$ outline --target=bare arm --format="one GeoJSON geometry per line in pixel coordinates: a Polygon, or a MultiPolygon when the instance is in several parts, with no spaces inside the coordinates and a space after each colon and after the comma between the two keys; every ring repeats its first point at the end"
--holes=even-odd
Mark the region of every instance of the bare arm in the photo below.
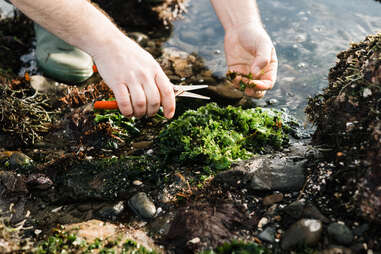
{"type": "MultiPolygon", "coordinates": [[[[246,94],[253,97],[260,98],[264,96],[266,90],[271,89],[275,82],[277,74],[277,59],[275,49],[269,36],[263,27],[255,0],[240,0],[236,1],[226,0],[210,0],[225,30],[225,52],[228,70],[246,74],[252,73],[255,79],[248,82],[253,86],[245,90],[246,94]]],[[[248,81],[238,76],[234,82],[237,87],[240,80],[248,81]]]]}
{"type": "Polygon", "coordinates": [[[139,117],[146,114],[152,115],[163,105],[166,117],[172,117],[174,113],[175,103],[172,85],[158,64],[149,53],[144,50],[137,44],[122,33],[105,15],[86,0],[11,0],[13,4],[33,20],[70,44],[79,48],[90,54],[93,58],[101,75],[113,91],[117,100],[119,108],[123,114],[129,116],[134,115],[139,117]]]}

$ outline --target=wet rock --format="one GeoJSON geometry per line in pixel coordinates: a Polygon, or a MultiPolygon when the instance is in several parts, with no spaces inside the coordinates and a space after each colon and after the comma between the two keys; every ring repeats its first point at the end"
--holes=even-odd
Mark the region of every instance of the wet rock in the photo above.
{"type": "Polygon", "coordinates": [[[144,47],[146,46],[149,39],[148,36],[142,33],[138,32],[130,32],[132,33],[128,33],[128,36],[137,42],[140,46],[144,47]]]}
{"type": "Polygon", "coordinates": [[[328,226],[327,231],[329,236],[338,243],[340,244],[347,245],[351,243],[353,239],[353,234],[351,230],[344,224],[340,223],[332,223],[328,226]]]}
{"type": "Polygon", "coordinates": [[[124,202],[125,201],[120,201],[116,203],[109,203],[104,206],[104,207],[97,211],[97,215],[101,217],[102,218],[107,219],[116,220],[119,215],[123,212],[125,207],[124,202]]]}
{"type": "Polygon", "coordinates": [[[273,205],[271,204],[277,203],[283,200],[283,194],[281,193],[274,193],[276,194],[269,195],[265,197],[264,197],[263,201],[263,205],[268,206],[273,205]]]}
{"type": "Polygon", "coordinates": [[[225,242],[237,237],[235,234],[235,229],[245,230],[253,226],[250,223],[248,216],[242,208],[230,203],[221,202],[221,203],[212,204],[206,203],[195,203],[179,209],[172,223],[168,234],[166,238],[171,247],[175,247],[178,253],[198,253],[202,249],[213,249],[225,242]],[[199,238],[200,242],[195,243],[193,239],[199,238]]]}
{"type": "Polygon", "coordinates": [[[19,152],[13,152],[9,159],[9,165],[13,167],[27,167],[32,165],[33,160],[28,156],[23,153],[19,152]]]}
{"type": "Polygon", "coordinates": [[[238,164],[231,169],[220,173],[214,178],[214,182],[229,186],[235,186],[241,188],[246,188],[254,190],[268,190],[289,191],[297,191],[303,186],[305,179],[303,165],[304,167],[305,160],[299,158],[291,157],[281,153],[278,153],[274,155],[268,155],[258,156],[238,164]]]}
{"type": "Polygon", "coordinates": [[[290,216],[296,219],[298,219],[302,217],[305,205],[305,200],[298,200],[293,202],[284,208],[283,211],[290,216]]]}
{"type": "Polygon", "coordinates": [[[314,205],[310,203],[308,203],[304,208],[303,213],[303,217],[307,218],[311,218],[319,220],[325,223],[328,223],[329,221],[329,219],[321,213],[319,209],[314,205]]]}
{"type": "Polygon", "coordinates": [[[369,230],[369,224],[363,224],[359,226],[353,230],[353,233],[358,236],[362,236],[363,234],[369,230]]]}
{"type": "Polygon", "coordinates": [[[151,219],[155,216],[156,212],[156,208],[154,204],[148,197],[145,193],[141,192],[139,192],[130,198],[128,202],[129,207],[138,215],[145,219],[151,219]]]}
{"type": "Polygon", "coordinates": [[[224,82],[219,84],[215,86],[212,85],[208,86],[208,89],[214,92],[220,96],[231,99],[236,99],[238,100],[244,97],[244,93],[238,89],[233,86],[233,85],[230,81],[226,81],[224,82]]]}
{"type": "Polygon", "coordinates": [[[259,239],[265,241],[272,243],[276,242],[275,241],[275,228],[271,227],[267,227],[264,231],[261,232],[258,236],[259,239]]]}
{"type": "Polygon", "coordinates": [[[320,239],[322,231],[322,225],[321,221],[313,219],[301,219],[291,226],[284,234],[282,238],[281,245],[282,249],[287,250],[297,246],[309,245],[313,245],[317,243],[320,239]]]}

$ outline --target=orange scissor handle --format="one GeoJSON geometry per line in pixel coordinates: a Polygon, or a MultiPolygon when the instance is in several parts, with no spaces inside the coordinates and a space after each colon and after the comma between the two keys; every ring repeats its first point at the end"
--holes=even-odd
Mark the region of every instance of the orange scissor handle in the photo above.
{"type": "Polygon", "coordinates": [[[114,109],[118,109],[118,106],[116,101],[96,101],[94,104],[94,109],[103,109],[105,110],[110,109],[108,110],[114,109]]]}

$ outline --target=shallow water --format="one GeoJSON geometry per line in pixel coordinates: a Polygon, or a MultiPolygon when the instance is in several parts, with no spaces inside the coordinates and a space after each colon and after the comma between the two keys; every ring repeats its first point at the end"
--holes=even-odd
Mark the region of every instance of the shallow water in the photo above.
{"type": "MultiPolygon", "coordinates": [[[[286,107],[302,121],[305,117],[303,112],[306,105],[308,97],[317,93],[328,84],[327,77],[329,68],[335,65],[336,53],[349,47],[351,41],[357,42],[364,39],[366,35],[381,30],[381,4],[372,0],[320,0],[316,1],[310,0],[273,0],[269,1],[257,0],[263,21],[275,45],[279,61],[279,67],[277,84],[266,96],[264,100],[277,99],[276,107],[286,107]]],[[[194,52],[203,57],[208,67],[218,76],[224,76],[226,71],[223,49],[223,43],[224,31],[217,18],[209,1],[203,0],[191,0],[189,10],[184,19],[175,22],[174,30],[166,46],[173,46],[188,52],[194,52]]]]}

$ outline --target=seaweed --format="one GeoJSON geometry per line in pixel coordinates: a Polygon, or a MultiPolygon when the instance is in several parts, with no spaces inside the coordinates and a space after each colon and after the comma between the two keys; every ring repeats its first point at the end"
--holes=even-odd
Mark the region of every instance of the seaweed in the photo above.
{"type": "Polygon", "coordinates": [[[292,133],[292,128],[296,122],[290,118],[287,118],[285,113],[274,109],[254,108],[245,110],[239,107],[229,106],[225,108],[221,108],[214,103],[210,103],[205,106],[201,107],[196,111],[190,110],[186,112],[176,120],[170,123],[168,127],[161,132],[158,137],[159,151],[167,160],[171,158],[183,163],[190,162],[198,162],[205,166],[209,166],[214,169],[221,170],[229,168],[232,162],[242,159],[247,159],[258,153],[267,153],[273,150],[278,150],[287,145],[289,141],[288,134],[292,133]]]}

